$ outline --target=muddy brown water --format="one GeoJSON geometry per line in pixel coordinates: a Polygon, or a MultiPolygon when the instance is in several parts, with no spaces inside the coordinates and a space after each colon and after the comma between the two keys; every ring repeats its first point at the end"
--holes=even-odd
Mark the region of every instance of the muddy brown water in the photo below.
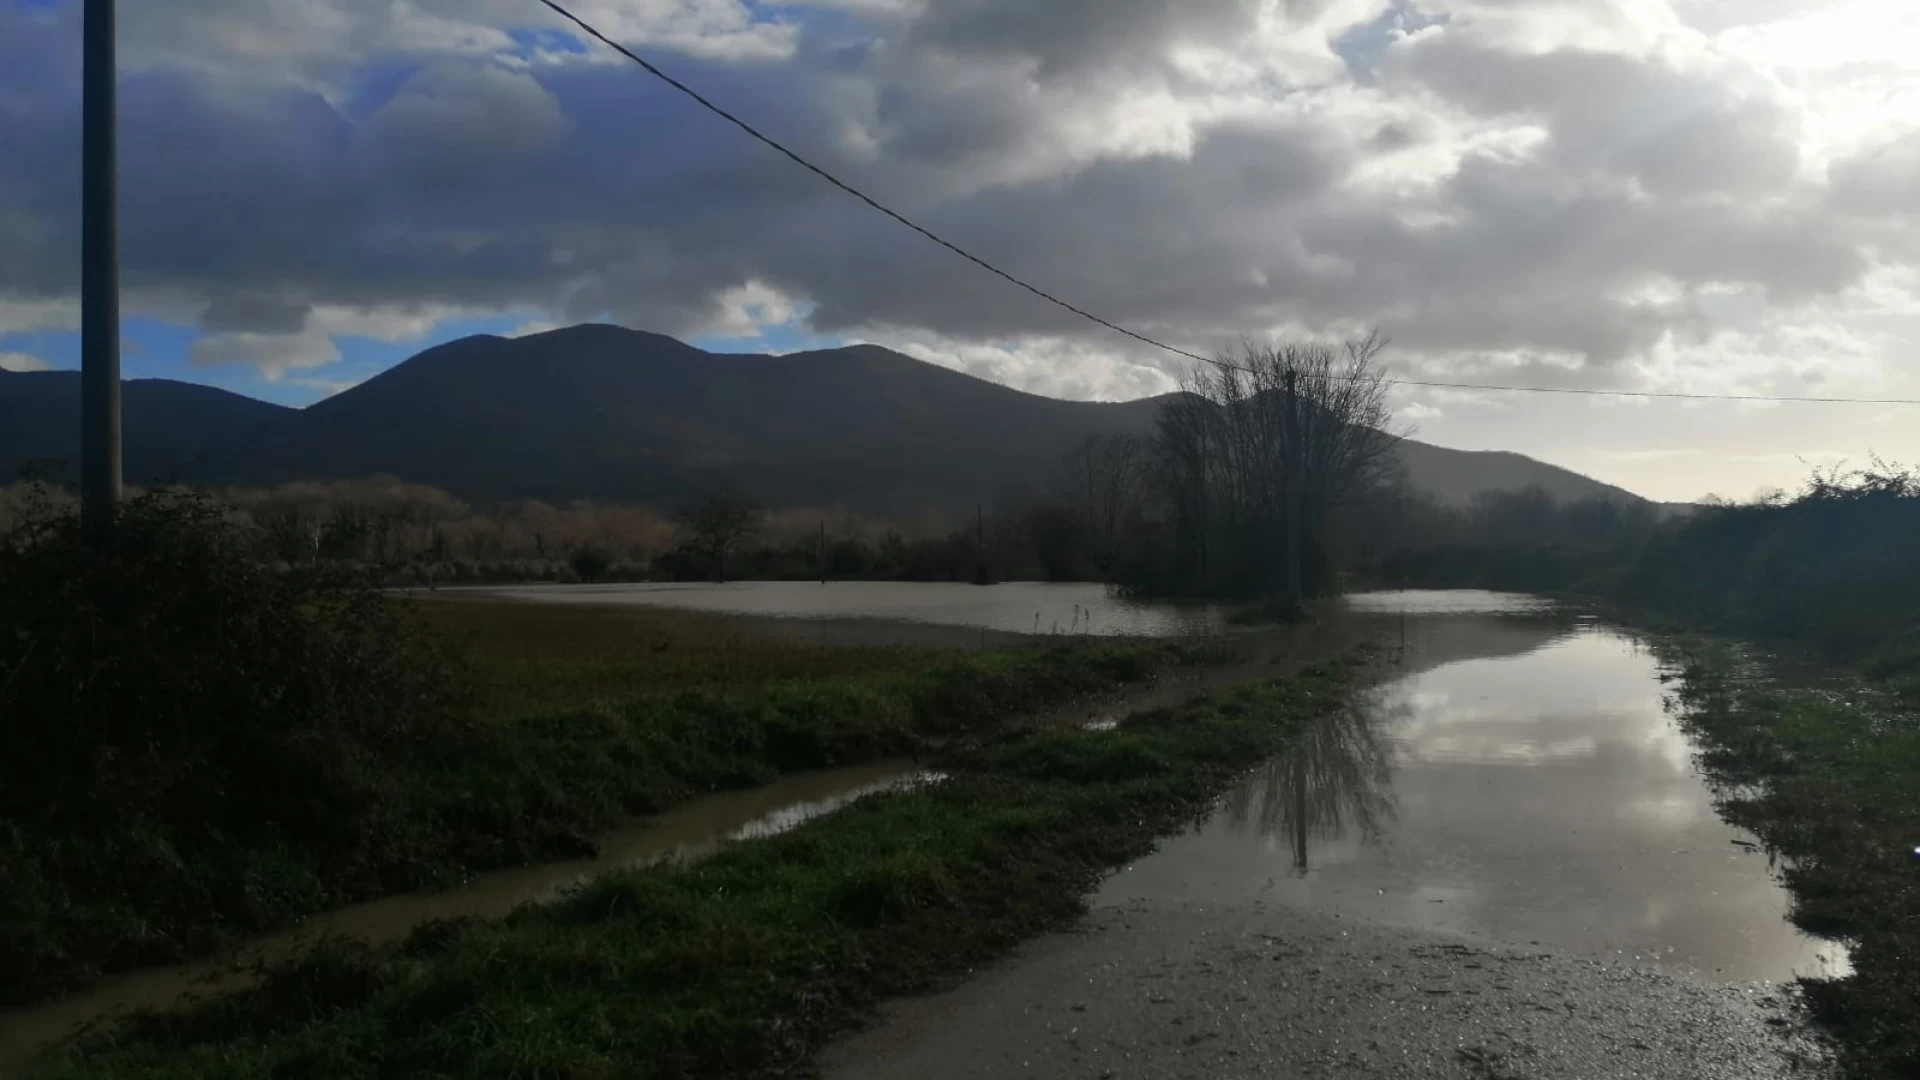
{"type": "MultiPolygon", "coordinates": [[[[1635,637],[1594,620],[1524,617],[1475,611],[1459,597],[1411,596],[1403,666],[1348,710],[1306,732],[1288,751],[1253,772],[1203,825],[1107,880],[1095,906],[1143,903],[1272,904],[1573,955],[1672,969],[1731,983],[1846,974],[1846,946],[1806,935],[1787,922],[1789,896],[1755,837],[1720,820],[1689,740],[1668,710],[1660,665],[1635,637]]],[[[1391,597],[1368,601],[1376,616],[1393,612],[1391,597]]]]}
{"type": "MultiPolygon", "coordinates": [[[[1249,634],[1249,660],[1236,666],[1184,672],[1144,692],[1062,708],[1038,722],[1105,725],[1136,709],[1174,703],[1216,686],[1277,675],[1363,639],[1385,644],[1394,658],[1379,689],[1251,774],[1206,823],[1110,878],[1094,900],[1099,909],[1157,903],[1278,904],[1407,927],[1462,933],[1498,942],[1680,969],[1730,981],[1844,973],[1845,947],[1803,936],[1786,921],[1787,897],[1751,836],[1720,821],[1685,736],[1664,709],[1659,667],[1630,635],[1515,594],[1452,591],[1363,594],[1349,599],[1347,615],[1317,626],[1249,634]]],[[[912,763],[893,763],[790,778],[761,789],[705,799],[602,838],[602,858],[502,871],[442,893],[393,897],[325,914],[249,948],[240,959],[283,956],[324,935],[394,942],[425,921],[460,915],[497,916],[611,870],[696,854],[733,838],[779,832],[869,793],[926,779],[912,763]]],[[[0,1074],[90,1022],[236,989],[247,981],[233,957],[135,974],[46,1006],[0,1014],[0,1074]]],[[[952,615],[999,633],[1034,597],[1010,590],[998,614],[976,606],[952,615]]],[[[941,585],[915,628],[941,626],[941,585]]],[[[837,613],[871,631],[882,625],[857,611],[837,613]]],[[[1096,625],[1113,611],[1085,605],[1096,625]]]]}
{"type": "Polygon", "coordinates": [[[936,776],[909,762],[890,762],[796,775],[753,790],[703,798],[601,837],[599,858],[549,863],[480,875],[464,885],[441,892],[393,896],[316,915],[292,930],[261,940],[217,960],[136,972],[50,1004],[0,1013],[0,1076],[11,1072],[34,1055],[71,1036],[83,1026],[135,1011],[162,1009],[245,987],[251,961],[288,957],[323,937],[349,937],[377,944],[395,942],[428,921],[461,916],[498,917],[528,903],[553,899],[575,885],[609,872],[700,855],[727,841],[782,832],[869,794],[929,781],[936,776]]]}
{"type": "Polygon", "coordinates": [[[780,620],[881,620],[899,624],[963,628],[990,633],[1053,636],[1137,636],[1170,637],[1216,634],[1228,628],[1224,606],[1128,600],[1109,586],[1091,583],[1007,582],[979,587],[968,583],[845,581],[828,582],[745,581],[718,584],[688,583],[492,586],[437,590],[440,594],[482,596],[566,605],[667,607],[780,620]]]}

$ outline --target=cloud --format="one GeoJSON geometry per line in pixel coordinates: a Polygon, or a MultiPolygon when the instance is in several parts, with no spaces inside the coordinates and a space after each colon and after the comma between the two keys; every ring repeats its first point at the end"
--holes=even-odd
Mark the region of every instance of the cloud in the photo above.
{"type": "Polygon", "coordinates": [[[359,385],[365,378],[354,378],[332,379],[313,377],[296,377],[286,380],[292,384],[298,386],[321,391],[324,396],[332,396],[359,385]]]}
{"type": "Polygon", "coordinates": [[[52,365],[47,361],[25,353],[0,351],[0,371],[17,372],[32,372],[52,370],[52,365]]]}
{"type": "MultiPolygon", "coordinates": [[[[710,96],[955,241],[1065,299],[1185,348],[1205,353],[1251,335],[1387,329],[1399,372],[1559,385],[1787,393],[1896,386],[1920,320],[1899,277],[1920,265],[1911,176],[1920,157],[1920,66],[1858,34],[1894,5],[1702,0],[981,0],[748,3],[737,0],[586,0],[579,9],[710,96]]],[[[1031,390],[1101,398],[1168,389],[1185,363],[1085,323],[884,219],[519,0],[319,0],[293,5],[207,0],[129,11],[124,29],[125,277],[129,310],[197,322],[196,363],[249,363],[273,378],[329,363],[341,334],[409,341],[456,313],[515,312],[540,325],[603,317],[662,332],[746,335],[780,325],[882,343],[1031,390]]],[[[70,323],[77,268],[75,2],[0,11],[0,331],[70,323]]],[[[1421,397],[1460,404],[1431,423],[1502,413],[1492,401],[1421,397]]]]}
{"type": "Polygon", "coordinates": [[[324,367],[341,360],[341,353],[330,337],[313,328],[295,333],[279,333],[244,331],[216,331],[205,334],[195,341],[189,352],[189,362],[195,366],[249,365],[270,381],[277,381],[289,371],[324,367]]]}
{"type": "Polygon", "coordinates": [[[871,335],[851,334],[850,341],[885,341],[888,346],[913,357],[981,378],[1045,396],[1085,400],[1132,400],[1170,392],[1179,388],[1175,379],[1160,368],[1143,364],[1116,366],[1110,352],[1073,339],[1032,336],[985,344],[887,327],[871,335]]]}
{"type": "Polygon", "coordinates": [[[1616,452],[1608,456],[1621,461],[1664,461],[1676,458],[1696,456],[1703,452],[1696,448],[1656,448],[1643,450],[1616,452]]]}
{"type": "Polygon", "coordinates": [[[755,337],[768,328],[789,324],[800,314],[801,306],[792,298],[758,281],[750,281],[742,285],[723,291],[715,297],[716,312],[699,328],[699,334],[725,337],[755,337]]]}

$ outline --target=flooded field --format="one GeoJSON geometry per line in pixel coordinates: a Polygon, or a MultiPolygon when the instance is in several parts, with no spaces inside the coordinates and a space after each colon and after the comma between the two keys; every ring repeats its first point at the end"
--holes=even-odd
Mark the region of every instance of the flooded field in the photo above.
{"type": "Polygon", "coordinates": [[[965,583],[840,581],[832,582],[733,582],[721,584],[682,584],[542,585],[441,590],[549,603],[660,606],[757,617],[814,620],[867,619],[929,624],[1013,634],[1170,637],[1218,633],[1227,627],[1225,609],[1215,605],[1185,605],[1127,600],[1101,584],[1017,582],[980,586],[965,583]]]}
{"type": "MultiPolygon", "coordinates": [[[[1730,983],[1847,972],[1845,945],[1806,937],[1785,920],[1789,900],[1753,837],[1722,822],[1693,761],[1693,747],[1667,711],[1660,665],[1631,635],[1529,596],[1460,591],[1363,593],[1346,598],[1344,613],[1312,626],[1252,632],[1255,659],[1240,667],[1188,674],[1118,703],[1080,702],[1041,722],[1111,726],[1130,708],[1171,703],[1223,683],[1284,674],[1283,660],[1333,654],[1363,638],[1387,646],[1381,683],[1346,711],[1304,733],[1289,752],[1267,762],[1224,798],[1208,821],[1110,878],[1095,899],[1096,914],[1259,920],[1286,911],[1481,940],[1495,945],[1662,968],[1730,983]]],[[[787,829],[869,793],[921,781],[928,775],[904,762],[795,777],[755,791],[705,799],[602,838],[600,858],[492,873],[446,893],[394,897],[329,913],[254,947],[249,956],[282,956],[323,934],[392,942],[430,918],[500,915],[609,870],[697,854],[725,841],[787,829]]],[[[558,603],[664,604],[776,614],[1021,631],[1020,618],[1048,622],[1064,601],[1071,630],[1097,635],[1214,632],[1226,626],[1221,611],[1127,604],[1086,586],[882,586],[854,584],[506,589],[493,592],[558,603]]],[[[0,1016],[0,1073],[89,1020],[234,988],[246,981],[228,961],[137,973],[60,1002],[0,1016]]]]}
{"type": "MultiPolygon", "coordinates": [[[[1665,709],[1660,666],[1632,637],[1589,620],[1463,615],[1473,598],[1415,596],[1404,668],[1348,713],[1304,734],[1292,751],[1267,763],[1225,799],[1209,822],[1109,880],[1101,904],[1272,904],[1570,954],[1678,969],[1728,982],[1845,973],[1845,946],[1805,936],[1785,920],[1789,899],[1752,836],[1721,821],[1693,761],[1693,746],[1665,709]]],[[[1385,614],[1391,606],[1378,600],[1366,610],[1385,614]]]]}

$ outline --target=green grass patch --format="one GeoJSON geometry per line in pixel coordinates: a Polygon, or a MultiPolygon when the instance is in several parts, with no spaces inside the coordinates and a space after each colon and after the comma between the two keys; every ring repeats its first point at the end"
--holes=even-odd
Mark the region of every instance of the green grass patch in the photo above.
{"type": "Polygon", "coordinates": [[[1300,725],[1344,707],[1366,671],[1358,658],[1317,667],[1295,678],[1223,692],[1205,701],[1135,716],[1114,732],[1056,731],[996,736],[952,754],[946,783],[867,799],[783,835],[732,845],[704,861],[609,875],[550,906],[523,909],[505,920],[435,923],[391,951],[335,943],[270,971],[261,987],[184,1012],[150,1017],[64,1050],[33,1074],[44,1078],[475,1077],[710,1077],[766,1075],[795,1068],[830,1037],[854,1027],[884,998],[922,990],[1079,915],[1085,894],[1108,869],[1149,851],[1155,838],[1194,820],[1242,770],[1279,749],[1300,725]]]}
{"type": "Polygon", "coordinates": [[[443,592],[410,603],[420,620],[467,661],[474,704],[485,716],[509,719],[547,711],[572,709],[664,691],[726,685],[738,688],[790,681],[906,673],[940,663],[947,656],[942,650],[888,646],[843,647],[774,640],[757,630],[754,621],[711,613],[636,606],[596,606],[508,601],[443,592]]]}
{"type": "Polygon", "coordinates": [[[1920,845],[1920,718],[1889,707],[1883,697],[1857,689],[1792,689],[1771,684],[1759,666],[1724,644],[1691,641],[1674,648],[1685,677],[1680,693],[1684,721],[1703,743],[1703,762],[1723,791],[1723,811],[1730,820],[1750,829],[1786,858],[1783,877],[1793,896],[1793,921],[1811,932],[1850,940],[1855,974],[1847,979],[1806,984],[1815,1010],[1837,1033],[1852,1075],[1870,1078],[1920,1076],[1920,859],[1913,854],[1920,845]]]}
{"type": "MultiPolygon", "coordinates": [[[[176,803],[214,783],[244,783],[244,775],[103,792],[100,813],[0,820],[0,1004],[28,1003],[134,967],[196,958],[326,909],[374,897],[444,885],[481,870],[590,852],[590,836],[623,816],[653,812],[702,793],[762,784],[785,773],[920,754],[960,736],[984,735],[1015,714],[1151,680],[1162,671],[1201,655],[1174,644],[1120,644],[961,654],[839,658],[842,673],[796,681],[788,647],[774,644],[762,672],[787,681],[588,695],[588,705],[507,719],[489,714],[447,719],[392,740],[356,742],[319,734],[301,745],[300,770],[314,785],[278,792],[274,817],[182,817],[176,803]]],[[[516,678],[548,700],[566,700],[567,680],[550,678],[531,660],[516,678]]]]}

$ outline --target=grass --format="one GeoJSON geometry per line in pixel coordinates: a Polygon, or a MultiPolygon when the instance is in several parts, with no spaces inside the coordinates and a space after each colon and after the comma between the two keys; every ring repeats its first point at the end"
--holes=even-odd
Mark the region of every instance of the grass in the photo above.
{"type": "Polygon", "coordinates": [[[130,968],[193,959],[323,910],[383,895],[441,886],[477,871],[591,852],[590,836],[623,816],[654,812],[698,794],[765,783],[784,773],[926,753],[958,736],[988,733],[1013,714],[1143,682],[1199,654],[1180,646],[1148,643],[959,654],[903,650],[810,648],[750,640],[712,620],[660,611],[629,619],[597,610],[451,602],[426,616],[456,643],[474,677],[472,715],[395,742],[313,746],[326,765],[322,788],[285,793],[290,815],[278,821],[182,825],[161,789],[110,800],[113,812],[91,819],[0,820],[0,1005],[30,1003],[130,968]]]}
{"type": "Polygon", "coordinates": [[[754,632],[751,621],[708,613],[661,608],[569,605],[462,598],[444,595],[412,604],[421,621],[452,644],[469,663],[477,703],[492,717],[517,717],[550,710],[566,710],[662,691],[724,684],[742,687],[789,681],[899,673],[940,662],[941,650],[884,646],[843,647],[782,642],[754,632]]]}
{"type": "Polygon", "coordinates": [[[879,1000],[927,988],[1081,913],[1084,895],[1105,871],[1149,850],[1155,838],[1193,820],[1245,768],[1276,751],[1299,725],[1343,706],[1365,667],[1354,658],[1177,708],[1139,715],[1115,731],[1056,730],[998,738],[952,757],[946,783],[867,799],[784,835],[741,843],[701,862],[609,875],[551,906],[523,909],[505,920],[434,923],[389,952],[338,942],[270,971],[261,987],[184,1012],[139,1019],[121,1032],[69,1048],[31,1075],[68,1080],[299,1077],[745,1077],[792,1071],[828,1039],[859,1024],[879,1000]]]}
{"type": "Polygon", "coordinates": [[[1793,920],[1809,932],[1850,940],[1855,973],[1849,978],[1807,984],[1812,1005],[1838,1036],[1850,1074],[1871,1079],[1920,1076],[1920,867],[1920,720],[1856,690],[1783,689],[1764,678],[1759,666],[1726,645],[1695,640],[1676,647],[1683,666],[1683,719],[1704,744],[1703,763],[1723,791],[1723,811],[1730,820],[1750,829],[1785,858],[1783,877],[1793,895],[1793,920]]]}

